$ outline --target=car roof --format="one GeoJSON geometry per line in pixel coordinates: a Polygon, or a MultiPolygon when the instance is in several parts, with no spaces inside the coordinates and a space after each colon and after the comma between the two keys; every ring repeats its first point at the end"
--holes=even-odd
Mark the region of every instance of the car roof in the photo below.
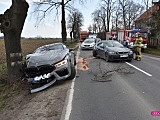
{"type": "Polygon", "coordinates": [[[46,47],[48,47],[54,45],[65,45],[63,43],[59,42],[57,43],[53,43],[44,45],[37,48],[36,50],[39,49],[46,47]]]}
{"type": "Polygon", "coordinates": [[[59,44],[63,45],[63,43],[59,42],[58,43],[54,43],[45,45],[44,46],[56,45],[59,44]]]}
{"type": "Polygon", "coordinates": [[[111,40],[101,40],[101,42],[105,43],[109,41],[113,41],[111,40]]]}

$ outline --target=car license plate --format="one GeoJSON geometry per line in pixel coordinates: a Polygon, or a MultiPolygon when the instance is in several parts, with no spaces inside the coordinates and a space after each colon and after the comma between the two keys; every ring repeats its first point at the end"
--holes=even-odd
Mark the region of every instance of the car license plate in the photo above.
{"type": "Polygon", "coordinates": [[[123,54],[125,55],[120,55],[120,57],[128,57],[128,54],[123,54]]]}
{"type": "Polygon", "coordinates": [[[46,79],[51,77],[50,73],[42,75],[41,75],[34,78],[33,80],[36,81],[40,81],[42,79],[46,79]]]}

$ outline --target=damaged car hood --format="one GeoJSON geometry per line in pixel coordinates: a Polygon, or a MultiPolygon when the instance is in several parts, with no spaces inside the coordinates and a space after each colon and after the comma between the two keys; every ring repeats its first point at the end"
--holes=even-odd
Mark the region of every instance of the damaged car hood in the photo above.
{"type": "Polygon", "coordinates": [[[65,50],[67,49],[63,50],[56,50],[44,51],[40,53],[36,53],[30,54],[26,56],[27,66],[27,67],[36,66],[47,65],[45,64],[50,65],[51,65],[61,60],[66,56],[67,52],[69,52],[69,50],[65,50]]]}

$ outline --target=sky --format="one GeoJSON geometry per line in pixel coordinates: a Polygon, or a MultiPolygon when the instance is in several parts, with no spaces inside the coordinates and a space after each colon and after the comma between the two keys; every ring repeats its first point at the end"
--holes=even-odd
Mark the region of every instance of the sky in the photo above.
{"type": "MultiPolygon", "coordinates": [[[[61,37],[61,20],[60,13],[62,12],[59,12],[59,16],[58,18],[54,16],[50,15],[43,21],[37,26],[35,17],[30,13],[33,12],[33,7],[32,2],[33,4],[32,0],[26,0],[29,4],[30,8],[29,6],[28,14],[23,28],[22,35],[20,36],[28,38],[31,37],[46,37],[57,38],[61,37]]],[[[91,17],[91,13],[93,13],[99,6],[99,4],[98,4],[100,0],[86,0],[88,1],[84,4],[86,5],[80,5],[78,1],[79,0],[75,0],[78,2],[74,2],[74,7],[80,11],[83,15],[84,19],[82,30],[87,30],[88,26],[92,24],[93,22],[91,17]]],[[[9,9],[12,3],[10,2],[13,0],[0,0],[0,14],[2,14],[8,9],[9,9]]],[[[67,12],[66,11],[66,20],[68,16],[67,12]]],[[[67,37],[69,37],[69,33],[67,31],[67,37]]],[[[0,32],[0,36],[3,36],[2,32],[1,34],[0,32]]],[[[66,21],[67,23],[67,20],[66,21]]]]}

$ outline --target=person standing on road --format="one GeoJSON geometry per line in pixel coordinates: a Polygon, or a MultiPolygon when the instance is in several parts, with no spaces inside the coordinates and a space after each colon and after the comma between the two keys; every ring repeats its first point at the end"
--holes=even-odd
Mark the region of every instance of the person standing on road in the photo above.
{"type": "Polygon", "coordinates": [[[142,57],[141,50],[141,45],[143,41],[143,40],[139,32],[135,33],[137,34],[137,37],[135,41],[134,46],[136,54],[136,57],[138,61],[141,61],[142,57]]]}

